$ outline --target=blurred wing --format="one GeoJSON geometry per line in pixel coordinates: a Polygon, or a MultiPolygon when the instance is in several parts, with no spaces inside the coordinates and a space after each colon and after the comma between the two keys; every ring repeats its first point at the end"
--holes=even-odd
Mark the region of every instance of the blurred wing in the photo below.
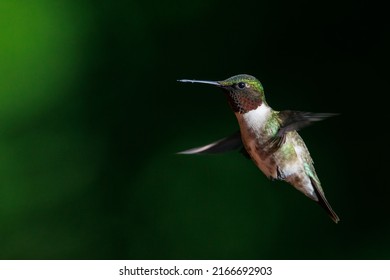
{"type": "Polygon", "coordinates": [[[268,145],[267,149],[268,153],[272,153],[278,150],[284,143],[286,139],[286,133],[290,131],[296,131],[310,125],[314,122],[322,120],[326,118],[334,116],[339,114],[331,113],[316,113],[297,111],[286,110],[284,111],[279,111],[278,115],[280,122],[280,127],[276,135],[268,141],[268,145]]]}
{"type": "Polygon", "coordinates": [[[177,153],[179,154],[214,154],[226,152],[236,150],[243,146],[240,133],[239,131],[227,137],[214,142],[204,146],[194,148],[177,153]]]}
{"type": "Polygon", "coordinates": [[[316,113],[296,111],[287,110],[285,111],[281,111],[278,115],[281,121],[281,125],[279,130],[276,136],[282,136],[288,132],[288,131],[299,130],[313,123],[313,122],[320,121],[327,118],[334,116],[339,114],[331,113],[316,113]]]}

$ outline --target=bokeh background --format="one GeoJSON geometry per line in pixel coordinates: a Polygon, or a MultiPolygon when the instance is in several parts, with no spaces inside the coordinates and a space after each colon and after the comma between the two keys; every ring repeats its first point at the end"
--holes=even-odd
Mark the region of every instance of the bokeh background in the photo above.
{"type": "Polygon", "coordinates": [[[390,243],[387,117],[388,65],[385,59],[390,46],[386,10],[370,1],[230,1],[226,0],[166,1],[111,1],[47,0],[21,1],[1,0],[0,5],[0,259],[383,259],[390,259],[390,243]],[[271,182],[248,160],[234,152],[216,156],[179,156],[176,152],[216,140],[237,130],[237,123],[222,93],[210,86],[176,83],[179,78],[220,80],[240,73],[252,74],[262,81],[269,105],[278,110],[289,109],[319,112],[338,112],[342,115],[304,129],[301,134],[310,150],[328,199],[342,220],[338,225],[334,224],[320,207],[283,182],[271,182]]]}

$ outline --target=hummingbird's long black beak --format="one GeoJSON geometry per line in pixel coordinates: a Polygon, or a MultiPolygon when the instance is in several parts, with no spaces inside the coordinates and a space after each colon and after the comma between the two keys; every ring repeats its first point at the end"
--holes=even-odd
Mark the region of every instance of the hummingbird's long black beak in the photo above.
{"type": "Polygon", "coordinates": [[[196,80],[195,80],[184,79],[178,80],[176,80],[180,82],[191,83],[196,83],[209,84],[217,86],[221,86],[221,84],[219,82],[213,81],[196,80]]]}

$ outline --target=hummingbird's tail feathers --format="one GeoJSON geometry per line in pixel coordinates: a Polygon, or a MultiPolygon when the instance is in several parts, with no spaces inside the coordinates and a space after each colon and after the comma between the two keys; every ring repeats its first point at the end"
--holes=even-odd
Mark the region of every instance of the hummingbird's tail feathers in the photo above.
{"type": "Polygon", "coordinates": [[[238,131],[233,134],[227,137],[214,142],[204,146],[194,148],[180,152],[177,153],[179,154],[214,154],[226,152],[236,150],[243,146],[242,142],[241,137],[240,131],[238,131]]]}
{"type": "Polygon", "coordinates": [[[278,115],[281,125],[277,135],[281,136],[288,132],[288,131],[297,130],[301,129],[313,123],[313,122],[320,121],[327,118],[338,115],[337,113],[318,113],[306,112],[298,111],[286,110],[284,111],[279,111],[278,115]]]}
{"type": "Polygon", "coordinates": [[[333,210],[329,203],[325,197],[323,192],[319,187],[315,180],[311,177],[310,178],[310,179],[316,194],[318,198],[318,204],[319,204],[326,210],[328,214],[335,223],[338,223],[340,220],[338,216],[333,210]]]}

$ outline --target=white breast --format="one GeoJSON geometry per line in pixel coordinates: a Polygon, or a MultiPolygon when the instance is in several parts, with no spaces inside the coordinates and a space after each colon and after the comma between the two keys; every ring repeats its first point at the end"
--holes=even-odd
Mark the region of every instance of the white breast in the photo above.
{"type": "Polygon", "coordinates": [[[274,178],[276,175],[276,171],[274,167],[270,165],[266,159],[262,159],[257,151],[259,147],[259,143],[265,140],[262,133],[267,122],[272,113],[272,109],[266,104],[263,104],[256,109],[241,115],[237,114],[236,115],[241,128],[241,132],[243,143],[246,149],[251,156],[256,165],[258,166],[267,177],[273,176],[274,178]]]}
{"type": "Polygon", "coordinates": [[[267,105],[263,104],[254,110],[252,110],[244,114],[243,115],[243,120],[248,128],[252,130],[256,134],[261,131],[270,116],[271,112],[271,108],[267,105]]]}

